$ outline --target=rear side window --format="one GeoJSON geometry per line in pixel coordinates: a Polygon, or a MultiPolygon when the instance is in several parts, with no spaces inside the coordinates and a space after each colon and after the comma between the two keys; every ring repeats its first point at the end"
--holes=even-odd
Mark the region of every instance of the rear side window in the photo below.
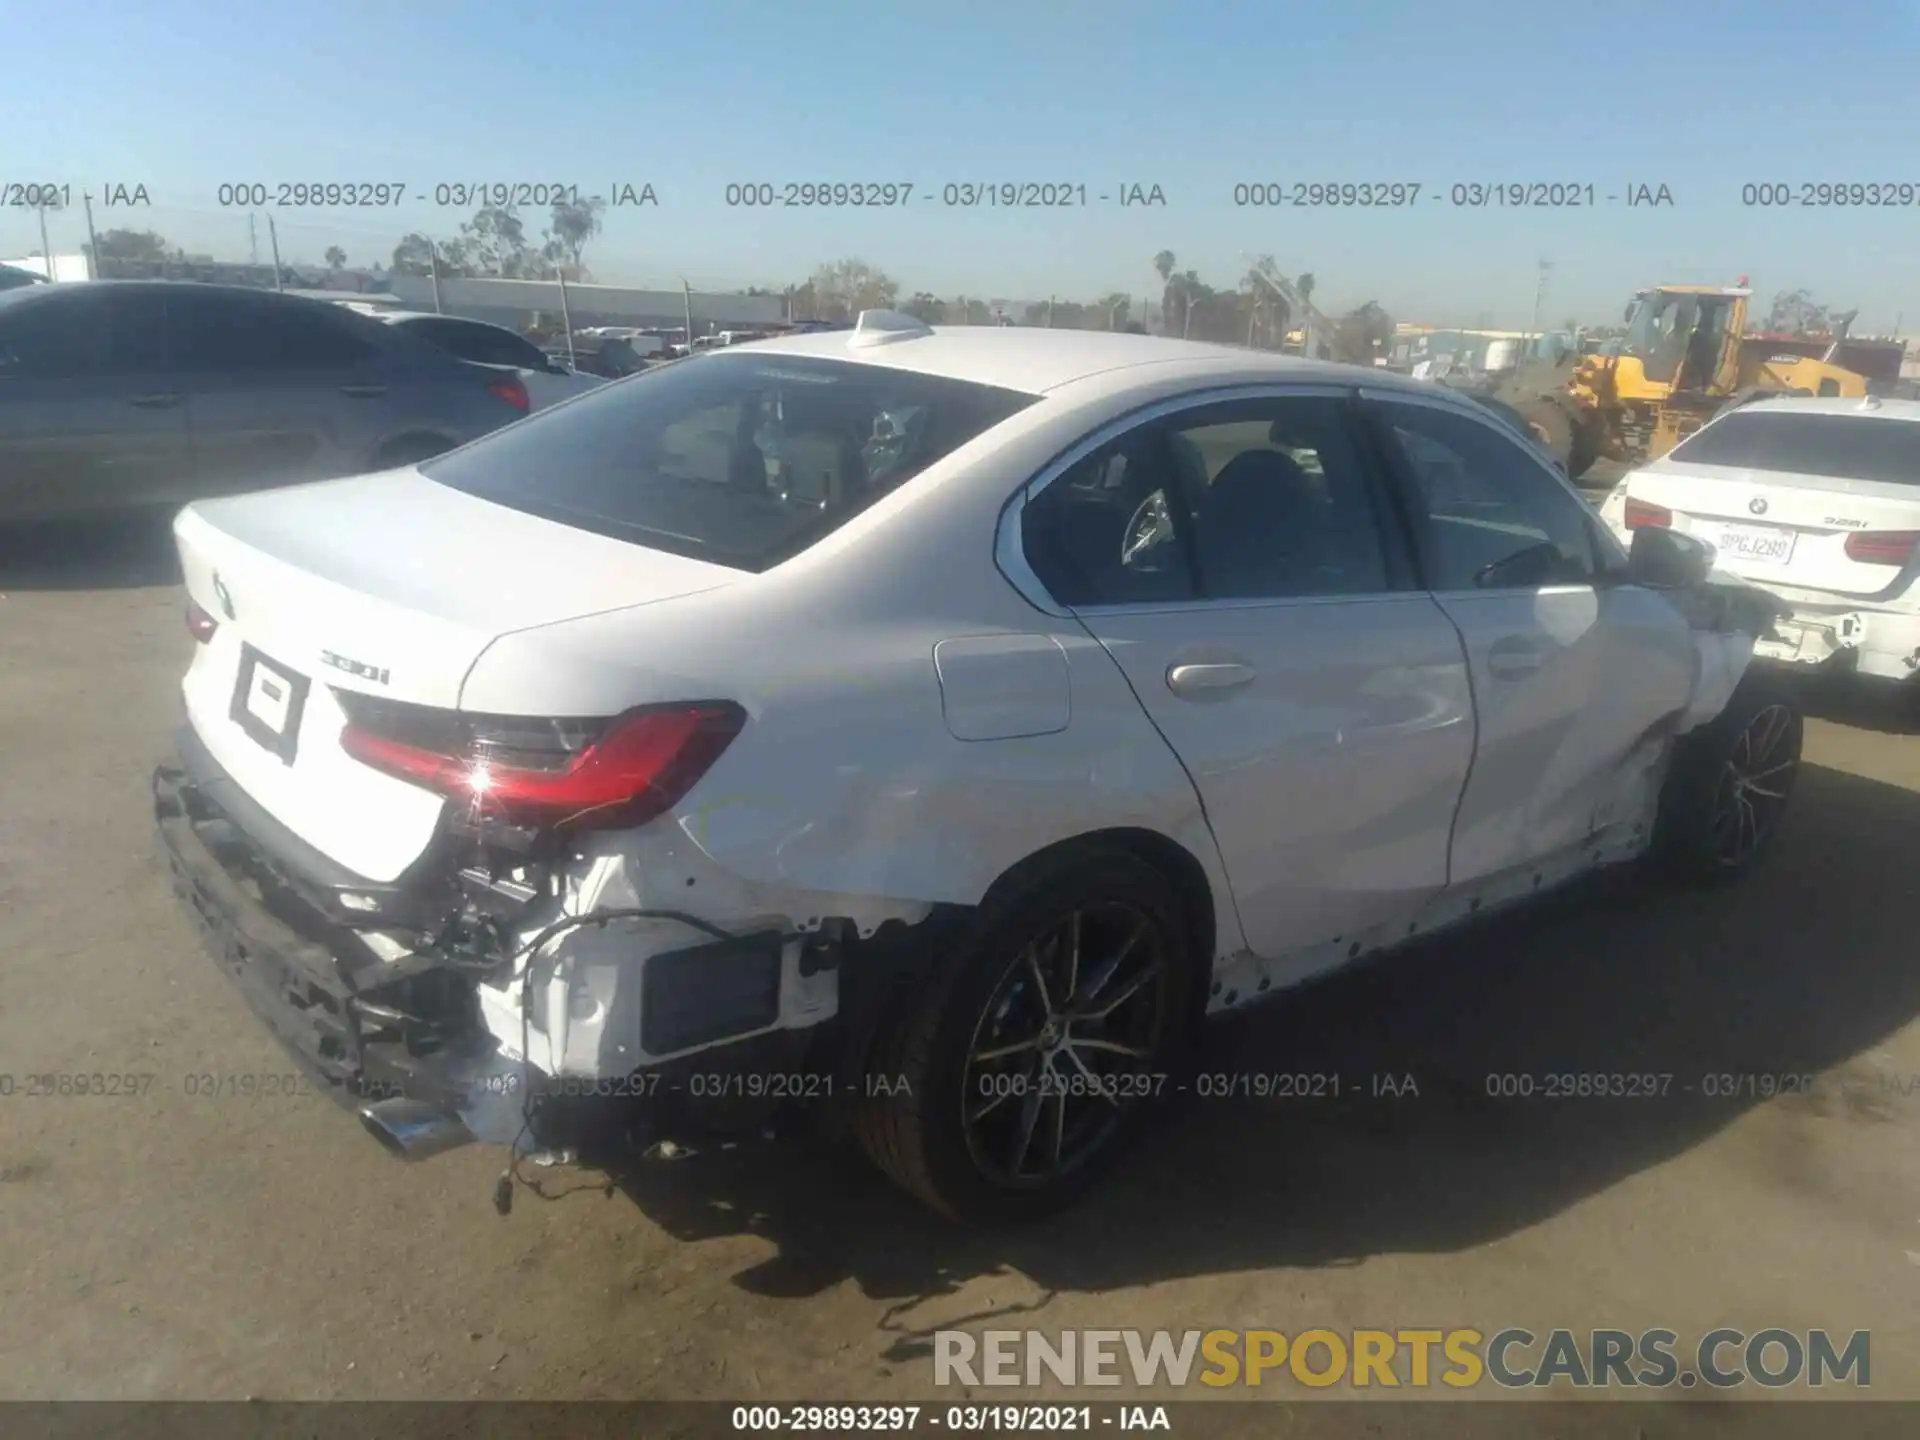
{"type": "Polygon", "coordinates": [[[179,367],[190,372],[286,372],[342,369],[373,358],[382,352],[376,335],[380,323],[321,302],[203,292],[186,287],[168,297],[179,367]]]}
{"type": "Polygon", "coordinates": [[[1379,594],[1394,589],[1365,466],[1347,424],[1343,400],[1294,395],[1204,405],[1137,428],[1089,455],[1057,478],[1022,513],[1023,544],[1028,563],[1056,601],[1075,607],[1209,600],[1270,600],[1379,594]]]}
{"type": "Polygon", "coordinates": [[[65,295],[0,311],[0,379],[13,378],[49,380],[98,378],[117,375],[150,374],[166,366],[166,319],[164,295],[147,289],[65,295]]]}
{"type": "Polygon", "coordinates": [[[1858,415],[1815,414],[1754,409],[1733,412],[1704,428],[1670,452],[1673,461],[1895,484],[1920,485],[1920,423],[1858,415]]]}
{"type": "Polygon", "coordinates": [[[465,321],[436,319],[410,322],[397,327],[405,333],[428,342],[460,359],[476,363],[543,370],[547,363],[544,354],[526,340],[498,327],[465,321]]]}
{"type": "Polygon", "coordinates": [[[644,545],[751,571],[764,570],[802,551],[942,457],[1036,401],[1035,395],[875,365],[750,353],[708,356],[657,369],[520,422],[420,467],[433,480],[516,509],[644,545]]]}

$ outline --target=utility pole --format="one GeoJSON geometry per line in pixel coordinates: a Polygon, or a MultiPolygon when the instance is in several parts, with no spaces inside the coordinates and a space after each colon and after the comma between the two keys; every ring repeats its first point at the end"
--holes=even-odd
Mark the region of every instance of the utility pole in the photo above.
{"type": "MultiPolygon", "coordinates": [[[[1551,261],[1543,259],[1538,262],[1538,278],[1531,327],[1526,339],[1528,347],[1535,342],[1539,334],[1540,320],[1550,272],[1553,267],[1551,261]]],[[[1527,348],[1523,346],[1523,355],[1527,348]]]]}
{"type": "Polygon", "coordinates": [[[577,371],[577,359],[574,346],[574,331],[571,321],[564,270],[564,266],[556,266],[562,317],[567,336],[568,357],[569,369],[577,371]]]}
{"type": "Polygon", "coordinates": [[[436,242],[428,238],[429,256],[429,265],[435,313],[443,314],[440,285],[440,269],[441,265],[436,242]]]}
{"type": "Polygon", "coordinates": [[[250,254],[250,264],[256,268],[259,264],[259,253],[257,239],[257,215],[253,212],[249,212],[248,219],[250,254]]]}
{"type": "Polygon", "coordinates": [[[84,195],[83,199],[88,235],[88,279],[100,279],[99,268],[98,242],[94,227],[90,195],[84,195]]]}
{"type": "Polygon", "coordinates": [[[46,219],[46,197],[43,190],[41,197],[42,203],[37,207],[43,255],[45,259],[47,280],[51,282],[57,279],[53,254],[50,247],[46,219]]]}
{"type": "Polygon", "coordinates": [[[270,238],[274,267],[275,289],[279,291],[284,289],[281,267],[280,253],[277,242],[277,227],[273,218],[270,214],[268,218],[270,238]]]}
{"type": "Polygon", "coordinates": [[[692,354],[693,334],[693,324],[690,287],[685,277],[681,275],[680,280],[682,285],[686,344],[689,354],[692,354]]]}

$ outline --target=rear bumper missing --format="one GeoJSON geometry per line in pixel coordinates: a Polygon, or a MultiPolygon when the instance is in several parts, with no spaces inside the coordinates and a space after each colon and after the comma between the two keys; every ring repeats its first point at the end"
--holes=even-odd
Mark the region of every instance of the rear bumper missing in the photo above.
{"type": "Polygon", "coordinates": [[[520,1069],[477,1024],[461,976],[419,968],[398,978],[351,932],[331,921],[309,893],[312,887],[281,870],[267,850],[236,826],[187,767],[162,765],[151,778],[155,821],[174,890],[201,933],[204,945],[267,1028],[320,1091],[355,1112],[402,1101],[456,1121],[466,1138],[509,1142],[519,1118],[520,1069]]]}
{"type": "MultiPolygon", "coordinates": [[[[634,945],[616,930],[585,925],[538,967],[434,941],[461,903],[461,858],[449,851],[396,886],[373,887],[313,853],[247,797],[188,731],[181,736],[179,763],[158,767],[151,782],[155,822],[173,885],[209,950],[261,1020],[321,1089],[354,1111],[387,1148],[412,1159],[462,1142],[572,1144],[610,1103],[621,1109],[624,1132],[693,1133],[759,1123],[770,1106],[742,1102],[832,1097],[844,1027],[833,1022],[842,943],[830,930],[800,938],[761,926],[723,941],[692,936],[668,923],[670,943],[634,945]],[[439,910],[441,930],[397,926],[394,916],[424,917],[439,910]],[[359,909],[376,890],[377,913],[359,909]]],[[[501,932],[526,937],[540,928],[521,918],[501,932]]]]}
{"type": "Polygon", "coordinates": [[[1868,607],[1850,608],[1791,599],[1792,614],[1776,622],[1773,635],[1762,639],[1755,647],[1755,658],[1798,667],[1840,669],[1875,679],[1905,680],[1914,676],[1920,656],[1920,615],[1868,607]]]}

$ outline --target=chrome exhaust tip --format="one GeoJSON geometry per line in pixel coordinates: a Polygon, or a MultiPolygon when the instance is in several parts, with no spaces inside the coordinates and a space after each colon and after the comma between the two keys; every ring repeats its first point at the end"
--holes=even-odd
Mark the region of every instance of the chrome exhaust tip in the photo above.
{"type": "Polygon", "coordinates": [[[424,1101],[402,1098],[395,1098],[371,1103],[360,1108],[357,1113],[362,1125],[389,1153],[408,1161],[422,1160],[474,1142],[476,1137],[459,1117],[424,1101]]]}

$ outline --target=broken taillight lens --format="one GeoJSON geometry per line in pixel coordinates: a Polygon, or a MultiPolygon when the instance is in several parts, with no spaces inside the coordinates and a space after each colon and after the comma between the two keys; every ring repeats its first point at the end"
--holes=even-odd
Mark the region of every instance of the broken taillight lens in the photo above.
{"type": "Polygon", "coordinates": [[[345,752],[370,767],[468,805],[483,816],[535,829],[619,829],[643,825],[678,803],[716,761],[744,726],[746,712],[731,702],[720,701],[640,707],[608,721],[465,715],[337,692],[349,719],[340,737],[345,752]]]}
{"type": "Polygon", "coordinates": [[[195,601],[188,599],[185,608],[185,621],[187,629],[196,642],[203,644],[210,642],[218,627],[218,622],[195,601]]]}
{"type": "Polygon", "coordinates": [[[1630,497],[1625,500],[1624,513],[1624,523],[1628,529],[1647,528],[1672,528],[1672,514],[1669,509],[1630,497]]]}
{"type": "Polygon", "coordinates": [[[1898,566],[1904,566],[1913,556],[1916,546],[1920,544],[1920,532],[1904,531],[1865,531],[1848,534],[1845,543],[1845,552],[1849,558],[1857,562],[1898,566]]]}

